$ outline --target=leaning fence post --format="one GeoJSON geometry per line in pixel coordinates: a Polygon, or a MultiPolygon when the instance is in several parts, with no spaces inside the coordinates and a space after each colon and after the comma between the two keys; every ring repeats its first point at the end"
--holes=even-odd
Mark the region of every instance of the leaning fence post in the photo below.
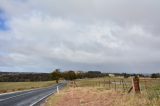
{"type": "Polygon", "coordinates": [[[132,79],[133,89],[135,93],[140,93],[140,87],[139,82],[139,78],[137,76],[132,79]]]}
{"type": "Polygon", "coordinates": [[[133,88],[133,90],[135,93],[140,93],[140,90],[139,79],[136,75],[132,80],[132,86],[128,92],[129,94],[133,88]]]}

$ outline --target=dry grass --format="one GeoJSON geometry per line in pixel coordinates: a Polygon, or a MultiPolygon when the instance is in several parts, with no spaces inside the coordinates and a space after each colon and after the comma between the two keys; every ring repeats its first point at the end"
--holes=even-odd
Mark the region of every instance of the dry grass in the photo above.
{"type": "MultiPolygon", "coordinates": [[[[46,105],[47,106],[160,106],[160,87],[159,79],[155,80],[151,79],[145,79],[141,80],[142,91],[141,94],[135,94],[132,92],[129,94],[128,94],[122,90],[119,89],[115,91],[114,86],[115,85],[109,89],[107,84],[105,85],[102,83],[97,83],[101,80],[103,82],[104,79],[85,79],[86,80],[81,80],[77,81],[77,84],[79,86],[75,88],[71,87],[67,88],[64,90],[60,92],[61,93],[50,97],[46,105]],[[145,89],[146,87],[146,80],[148,85],[147,89],[145,89]],[[155,93],[155,92],[159,92],[159,93],[155,93]]],[[[122,88],[120,84],[116,87],[122,88]]],[[[129,82],[131,80],[129,79],[124,79],[129,82]]],[[[120,79],[116,79],[117,82],[120,79]]],[[[114,80],[113,78],[110,80],[114,80]]],[[[127,86],[130,86],[130,82],[129,85],[127,86]]]]}
{"type": "Polygon", "coordinates": [[[100,88],[94,87],[96,88],[90,87],[83,87],[71,88],[71,87],[62,91],[58,94],[56,94],[53,96],[51,96],[47,102],[46,106],[160,106],[160,99],[151,99],[153,100],[148,99],[146,95],[145,94],[137,95],[130,93],[132,94],[125,94],[121,92],[116,92],[113,90],[106,90],[102,88],[100,88]]]}
{"type": "Polygon", "coordinates": [[[15,91],[24,90],[38,88],[51,86],[51,85],[55,84],[55,81],[42,81],[40,82],[0,82],[0,93],[10,92],[15,91]]]}
{"type": "Polygon", "coordinates": [[[84,88],[80,87],[76,88],[68,88],[67,90],[63,90],[63,91],[59,93],[61,94],[57,94],[51,97],[50,98],[46,105],[49,106],[111,106],[116,99],[117,98],[121,96],[117,93],[110,90],[101,90],[94,88],[88,87],[84,88]]]}
{"type": "Polygon", "coordinates": [[[63,89],[62,92],[61,90],[59,94],[55,94],[49,97],[46,102],[45,105],[48,106],[56,106],[56,105],[62,98],[62,96],[63,98],[66,93],[67,91],[68,93],[68,88],[63,89]]]}
{"type": "Polygon", "coordinates": [[[114,106],[160,106],[160,99],[155,99],[157,98],[151,99],[149,99],[147,95],[144,93],[143,94],[135,95],[136,94],[131,94],[123,95],[120,99],[116,100],[116,103],[115,101],[114,106]]]}

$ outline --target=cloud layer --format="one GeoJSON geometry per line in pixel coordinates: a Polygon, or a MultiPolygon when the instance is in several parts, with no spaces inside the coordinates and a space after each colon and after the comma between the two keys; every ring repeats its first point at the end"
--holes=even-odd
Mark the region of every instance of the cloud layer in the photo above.
{"type": "MultiPolygon", "coordinates": [[[[1,27],[0,34],[0,70],[5,71],[19,71],[42,72],[49,72],[56,68],[59,68],[63,70],[73,69],[78,70],[99,70],[105,72],[134,72],[145,73],[160,72],[160,39],[159,22],[160,16],[158,12],[160,8],[160,2],[157,0],[151,0],[147,1],[143,0],[134,0],[136,1],[122,0],[117,1],[115,0],[92,0],[94,1],[86,0],[85,1],[79,0],[72,0],[68,1],[62,0],[59,1],[55,0],[18,0],[10,1],[2,0],[0,3],[0,10],[3,11],[3,17],[6,16],[4,22],[9,29],[5,30],[1,27]]],[[[2,15],[0,15],[1,20],[2,15]]]]}

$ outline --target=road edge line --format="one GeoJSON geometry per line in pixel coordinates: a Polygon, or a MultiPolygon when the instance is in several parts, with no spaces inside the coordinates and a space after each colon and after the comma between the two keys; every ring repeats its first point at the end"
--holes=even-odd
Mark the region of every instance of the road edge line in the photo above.
{"type": "MultiPolygon", "coordinates": [[[[58,91],[55,91],[51,92],[51,93],[47,95],[35,102],[29,105],[29,106],[33,106],[40,102],[41,101],[45,99],[53,94],[57,92],[58,91]]],[[[60,84],[60,89],[61,89],[66,85],[61,86],[60,84]]]]}

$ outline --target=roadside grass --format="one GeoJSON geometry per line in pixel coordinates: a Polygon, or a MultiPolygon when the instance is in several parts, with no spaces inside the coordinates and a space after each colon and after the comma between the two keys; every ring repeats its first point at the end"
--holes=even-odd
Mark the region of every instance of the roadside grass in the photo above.
{"type": "Polygon", "coordinates": [[[0,82],[0,93],[12,92],[15,91],[26,90],[30,89],[39,88],[51,86],[52,85],[57,83],[54,81],[41,81],[39,82],[0,82]]]}
{"type": "Polygon", "coordinates": [[[128,94],[127,92],[131,86],[131,78],[125,78],[127,79],[122,78],[112,77],[113,78],[106,77],[104,78],[94,78],[90,79],[76,80],[76,83],[78,87],[72,88],[74,87],[68,87],[66,90],[60,91],[60,93],[50,97],[47,102],[46,105],[47,106],[160,106],[160,79],[140,78],[141,94],[135,94],[132,92],[128,94]],[[124,89],[123,84],[117,83],[121,81],[119,80],[123,80],[126,84],[125,91],[124,89]],[[115,83],[112,83],[115,82],[116,82],[116,90],[115,87],[115,83]],[[110,84],[109,85],[108,81],[112,82],[110,84]]]}
{"type": "Polygon", "coordinates": [[[47,102],[45,106],[160,106],[160,99],[151,99],[153,100],[148,99],[146,95],[144,94],[136,95],[132,93],[130,94],[124,94],[120,92],[116,92],[113,90],[106,90],[98,87],[92,88],[94,87],[79,87],[75,88],[71,87],[66,90],[61,91],[59,94],[55,94],[55,95],[50,97],[47,102]]]}
{"type": "Polygon", "coordinates": [[[54,94],[48,98],[45,105],[48,106],[56,106],[59,102],[64,96],[68,91],[69,90],[67,86],[65,89],[64,87],[63,91],[62,89],[58,95],[58,93],[54,94]]]}

